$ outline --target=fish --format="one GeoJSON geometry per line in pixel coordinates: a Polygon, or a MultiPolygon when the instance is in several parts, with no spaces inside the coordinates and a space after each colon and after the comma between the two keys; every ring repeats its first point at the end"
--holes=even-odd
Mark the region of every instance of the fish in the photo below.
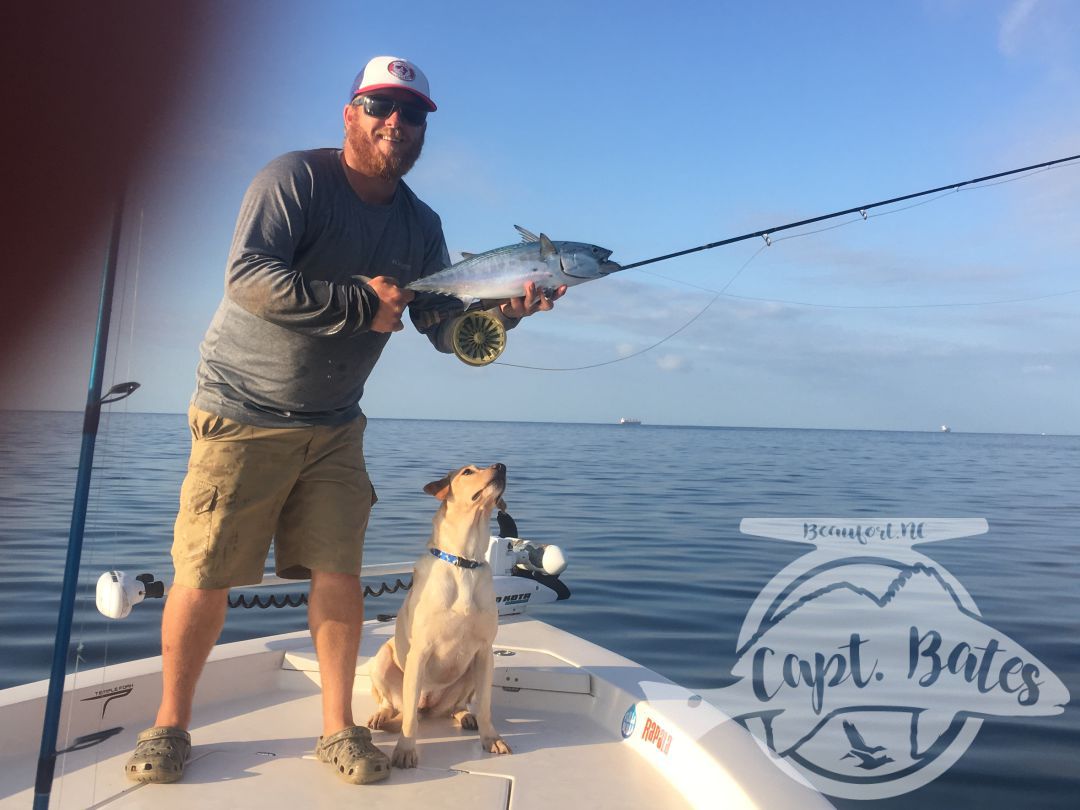
{"type": "Polygon", "coordinates": [[[550,293],[562,286],[573,286],[609,275],[622,269],[620,265],[608,260],[612,251],[592,244],[564,241],[552,241],[544,234],[537,235],[519,226],[513,226],[522,236],[522,242],[477,254],[463,253],[462,261],[406,285],[409,290],[447,295],[460,299],[467,309],[482,301],[498,301],[523,296],[526,282],[534,282],[538,289],[550,293]]]}

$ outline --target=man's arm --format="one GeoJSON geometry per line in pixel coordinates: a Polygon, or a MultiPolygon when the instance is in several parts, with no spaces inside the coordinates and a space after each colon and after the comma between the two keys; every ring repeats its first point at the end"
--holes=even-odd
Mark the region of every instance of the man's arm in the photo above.
{"type": "Polygon", "coordinates": [[[273,161],[258,174],[247,191],[240,210],[226,272],[226,296],[252,314],[290,330],[314,336],[348,336],[367,331],[394,331],[401,328],[400,315],[412,294],[397,287],[393,279],[356,276],[344,283],[305,279],[292,265],[306,228],[313,192],[313,180],[309,167],[295,155],[285,155],[273,161]]]}

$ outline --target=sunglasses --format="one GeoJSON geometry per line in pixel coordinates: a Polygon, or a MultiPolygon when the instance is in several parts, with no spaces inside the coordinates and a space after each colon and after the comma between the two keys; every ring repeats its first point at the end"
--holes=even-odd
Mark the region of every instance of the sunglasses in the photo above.
{"type": "Polygon", "coordinates": [[[370,96],[366,95],[357,97],[352,103],[356,106],[362,105],[365,113],[369,116],[380,119],[385,119],[389,117],[396,111],[400,111],[402,118],[409,124],[413,126],[422,126],[426,120],[429,111],[422,107],[381,96],[370,96]]]}

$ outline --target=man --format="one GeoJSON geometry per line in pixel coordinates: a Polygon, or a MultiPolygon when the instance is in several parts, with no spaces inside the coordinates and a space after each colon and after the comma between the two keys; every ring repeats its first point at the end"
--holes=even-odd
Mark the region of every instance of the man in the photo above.
{"type": "MultiPolygon", "coordinates": [[[[203,341],[191,409],[192,451],[175,529],[173,556],[176,573],[162,621],[163,695],[154,727],[141,733],[125,773],[138,782],[170,782],[181,778],[190,747],[189,727],[196,682],[223,625],[229,587],[260,582],[272,537],[278,576],[310,579],[309,621],[322,679],[323,732],[315,751],[350,783],[372,782],[389,776],[389,761],[352,717],[352,685],[363,617],[360,572],[364,534],[375,495],[365,468],[361,441],[366,420],[358,404],[367,379],[391,333],[401,329],[404,309],[440,350],[449,352],[449,332],[462,307],[454,300],[432,294],[416,297],[404,285],[450,264],[439,218],[401,180],[421,154],[428,112],[436,111],[425,75],[409,60],[376,56],[355,79],[344,113],[344,148],[289,153],[274,160],[256,177],[243,200],[227,265],[225,294],[203,341]]],[[[521,297],[503,303],[494,310],[509,328],[522,317],[550,308],[565,288],[548,297],[529,284],[521,297]]]]}

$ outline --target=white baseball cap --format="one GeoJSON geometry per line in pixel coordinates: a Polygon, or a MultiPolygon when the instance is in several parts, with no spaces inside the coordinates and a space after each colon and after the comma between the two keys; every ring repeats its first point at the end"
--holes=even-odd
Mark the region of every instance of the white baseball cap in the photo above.
{"type": "Polygon", "coordinates": [[[365,67],[354,79],[350,96],[350,101],[358,95],[381,89],[400,88],[408,91],[419,98],[430,111],[435,111],[437,107],[430,97],[429,83],[424,73],[410,60],[392,56],[377,56],[369,61],[365,67]]]}

